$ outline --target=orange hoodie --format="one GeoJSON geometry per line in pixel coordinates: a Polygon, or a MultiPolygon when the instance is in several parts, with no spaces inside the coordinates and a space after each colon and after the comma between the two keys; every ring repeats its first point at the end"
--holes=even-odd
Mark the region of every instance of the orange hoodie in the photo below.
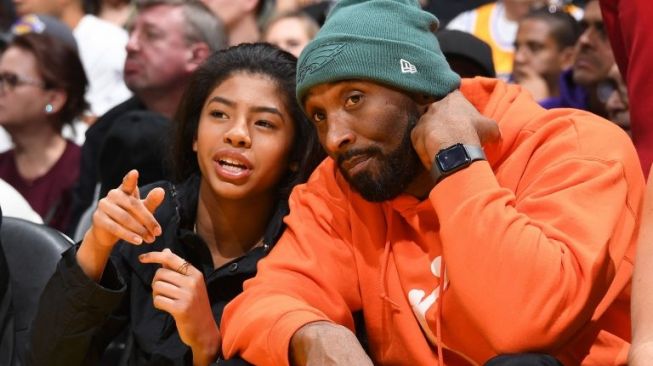
{"type": "Polygon", "coordinates": [[[618,127],[592,114],[572,109],[543,110],[519,87],[490,79],[463,80],[462,93],[485,115],[499,122],[503,141],[483,147],[489,160],[477,162],[441,181],[423,202],[405,194],[385,203],[369,203],[349,188],[331,159],[325,160],[306,185],[297,187],[291,196],[291,214],[285,219],[289,227],[270,255],[260,262],[258,276],[245,283],[245,291],[227,306],[222,321],[224,355],[239,354],[256,365],[287,365],[289,340],[296,330],[311,321],[328,320],[353,328],[352,312],[363,309],[372,359],[379,365],[435,365],[440,348],[445,365],[479,365],[496,354],[534,351],[551,353],[567,365],[625,365],[630,337],[629,294],[637,222],[645,181],[632,143],[618,127]]]}

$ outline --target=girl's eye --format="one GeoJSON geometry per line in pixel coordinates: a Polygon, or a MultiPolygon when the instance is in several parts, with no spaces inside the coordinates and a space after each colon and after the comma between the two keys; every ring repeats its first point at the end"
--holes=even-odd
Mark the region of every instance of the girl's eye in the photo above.
{"type": "Polygon", "coordinates": [[[223,119],[228,117],[224,112],[217,110],[212,110],[210,113],[211,117],[223,119]]]}
{"type": "Polygon", "coordinates": [[[274,128],[275,126],[274,124],[269,121],[265,120],[259,120],[254,123],[258,126],[259,126],[267,128],[274,128]]]}
{"type": "Polygon", "coordinates": [[[359,94],[355,94],[348,97],[345,103],[345,106],[352,106],[357,104],[361,101],[362,97],[363,96],[359,94]]]}

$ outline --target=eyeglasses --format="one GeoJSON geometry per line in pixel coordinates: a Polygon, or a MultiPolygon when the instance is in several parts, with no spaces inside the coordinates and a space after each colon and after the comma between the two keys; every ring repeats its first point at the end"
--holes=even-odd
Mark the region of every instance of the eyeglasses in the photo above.
{"type": "Polygon", "coordinates": [[[41,88],[45,88],[45,83],[32,79],[20,76],[14,73],[10,72],[2,72],[0,75],[0,90],[12,92],[17,86],[24,85],[31,85],[36,86],[41,88]]]}

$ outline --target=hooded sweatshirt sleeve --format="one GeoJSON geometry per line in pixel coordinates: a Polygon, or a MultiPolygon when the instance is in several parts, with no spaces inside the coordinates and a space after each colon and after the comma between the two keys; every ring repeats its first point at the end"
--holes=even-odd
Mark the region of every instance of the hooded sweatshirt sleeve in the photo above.
{"type": "MultiPolygon", "coordinates": [[[[528,108],[529,103],[511,103],[515,108],[504,108],[496,99],[487,105],[484,113],[500,122],[526,115],[535,117],[518,131],[501,131],[505,136],[502,154],[488,153],[489,161],[477,162],[441,181],[430,193],[430,199],[440,221],[444,261],[451,283],[449,288],[460,296],[460,303],[498,353],[543,349],[552,350],[565,344],[584,326],[600,317],[629,284],[632,265],[634,242],[644,183],[637,156],[627,136],[605,120],[585,112],[565,110],[546,112],[528,108]]],[[[525,98],[523,93],[510,98],[525,98]]]]}
{"type": "Polygon", "coordinates": [[[352,247],[346,239],[350,236],[349,227],[345,206],[346,197],[341,193],[335,180],[333,170],[325,169],[324,162],[307,185],[295,188],[290,200],[290,215],[285,219],[287,229],[270,254],[259,263],[257,276],[244,284],[244,292],[229,303],[225,309],[221,324],[223,335],[223,351],[227,359],[239,353],[247,361],[257,365],[289,365],[288,352],[291,336],[302,326],[311,322],[325,320],[344,325],[353,330],[355,325],[351,313],[361,308],[358,280],[351,272],[356,270],[352,247]],[[329,258],[328,263],[320,258],[329,258]]]}

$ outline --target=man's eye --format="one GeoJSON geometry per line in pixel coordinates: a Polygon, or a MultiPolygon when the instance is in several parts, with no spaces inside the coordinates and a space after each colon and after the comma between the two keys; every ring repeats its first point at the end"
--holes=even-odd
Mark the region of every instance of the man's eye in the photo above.
{"type": "Polygon", "coordinates": [[[359,103],[362,98],[362,96],[357,94],[355,95],[353,95],[347,98],[345,105],[348,106],[352,106],[358,103],[359,103]]]}
{"type": "Polygon", "coordinates": [[[324,121],[326,117],[323,112],[315,112],[313,115],[313,120],[316,124],[317,123],[324,121]]]}

